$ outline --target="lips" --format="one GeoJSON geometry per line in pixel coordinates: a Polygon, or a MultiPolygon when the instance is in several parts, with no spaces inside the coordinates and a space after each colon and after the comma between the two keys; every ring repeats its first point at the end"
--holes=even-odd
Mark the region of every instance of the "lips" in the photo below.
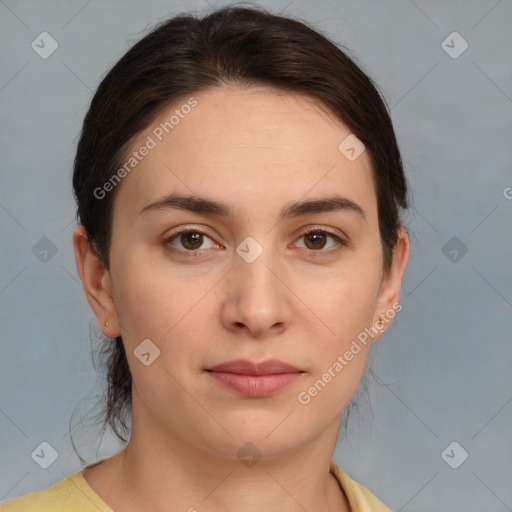
{"type": "Polygon", "coordinates": [[[301,378],[304,372],[288,364],[278,360],[268,360],[260,363],[256,363],[246,360],[237,360],[217,365],[207,370],[214,381],[224,387],[243,395],[256,398],[269,396],[286,387],[301,378]]]}
{"type": "Polygon", "coordinates": [[[246,360],[236,360],[220,364],[209,369],[208,371],[219,372],[227,372],[236,374],[251,375],[267,375],[287,373],[296,373],[301,372],[301,370],[281,361],[274,359],[270,360],[267,360],[260,363],[256,363],[246,360]]]}

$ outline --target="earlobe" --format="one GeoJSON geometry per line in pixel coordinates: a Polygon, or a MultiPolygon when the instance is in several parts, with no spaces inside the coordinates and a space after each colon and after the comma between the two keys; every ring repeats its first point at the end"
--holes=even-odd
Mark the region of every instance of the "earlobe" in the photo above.
{"type": "Polygon", "coordinates": [[[96,316],[99,326],[106,336],[113,338],[120,335],[120,331],[117,314],[112,296],[112,285],[109,272],[101,261],[89,240],[84,225],[78,225],[73,234],[73,244],[75,252],[75,260],[78,272],[88,301],[96,316]]]}
{"type": "Polygon", "coordinates": [[[409,258],[410,246],[409,238],[407,230],[405,226],[401,225],[399,229],[397,242],[393,250],[393,259],[391,267],[385,278],[378,297],[375,314],[374,323],[377,322],[379,333],[373,339],[378,339],[392,322],[396,314],[401,308],[399,301],[402,278],[409,258]],[[379,327],[384,323],[383,328],[379,327]]]}

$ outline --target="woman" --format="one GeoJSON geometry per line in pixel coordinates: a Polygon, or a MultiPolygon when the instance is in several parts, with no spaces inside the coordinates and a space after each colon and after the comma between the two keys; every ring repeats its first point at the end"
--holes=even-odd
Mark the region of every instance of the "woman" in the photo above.
{"type": "Polygon", "coordinates": [[[256,9],[226,7],[200,19],[185,14],[162,23],[127,52],[102,81],[86,116],[75,160],[73,183],[80,223],[73,235],[77,268],[89,302],[105,335],[111,340],[106,421],[121,439],[127,430],[125,418],[131,412],[130,438],[124,449],[73,474],[49,488],[1,504],[1,511],[228,511],[389,511],[375,495],[353,479],[332,460],[342,414],[363,374],[371,342],[381,336],[398,311],[401,280],[409,255],[408,234],[399,217],[399,208],[406,208],[406,182],[389,112],[370,78],[339,48],[304,23],[256,9]]]}

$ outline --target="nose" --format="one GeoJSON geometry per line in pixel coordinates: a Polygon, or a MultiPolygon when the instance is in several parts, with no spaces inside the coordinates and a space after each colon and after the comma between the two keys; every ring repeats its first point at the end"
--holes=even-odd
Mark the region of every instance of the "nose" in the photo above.
{"type": "Polygon", "coordinates": [[[237,254],[234,266],[227,276],[224,284],[225,288],[224,301],[222,307],[222,322],[227,329],[237,331],[245,331],[254,338],[260,339],[276,334],[285,330],[291,320],[291,298],[292,294],[286,285],[286,278],[283,268],[269,250],[264,250],[255,260],[250,262],[237,254]]]}

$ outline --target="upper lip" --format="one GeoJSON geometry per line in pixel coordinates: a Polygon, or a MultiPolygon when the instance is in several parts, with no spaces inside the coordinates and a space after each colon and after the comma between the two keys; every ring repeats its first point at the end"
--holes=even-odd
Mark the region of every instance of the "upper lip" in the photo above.
{"type": "Polygon", "coordinates": [[[208,371],[219,372],[226,372],[247,375],[264,375],[301,372],[298,368],[292,366],[279,360],[274,359],[268,360],[258,363],[247,360],[240,359],[227,362],[209,368],[208,371]]]}

